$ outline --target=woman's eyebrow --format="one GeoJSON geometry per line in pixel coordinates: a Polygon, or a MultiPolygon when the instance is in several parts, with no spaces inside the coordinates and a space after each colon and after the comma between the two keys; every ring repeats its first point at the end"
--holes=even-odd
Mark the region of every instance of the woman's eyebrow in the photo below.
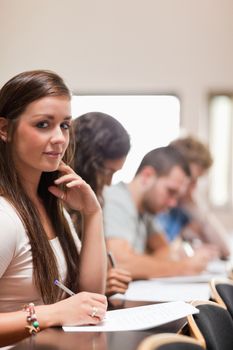
{"type": "MultiPolygon", "coordinates": [[[[41,117],[45,117],[49,119],[54,119],[56,118],[52,115],[44,113],[39,113],[32,116],[34,119],[34,117],[37,118],[41,117]]],[[[70,116],[66,116],[62,119],[65,120],[71,120],[72,118],[72,116],[68,115],[70,116]]]]}

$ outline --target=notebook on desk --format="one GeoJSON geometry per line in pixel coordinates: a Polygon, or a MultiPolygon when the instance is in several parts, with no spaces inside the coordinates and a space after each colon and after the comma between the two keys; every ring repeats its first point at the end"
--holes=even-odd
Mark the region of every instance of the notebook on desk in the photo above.
{"type": "Polygon", "coordinates": [[[153,304],[149,305],[130,308],[115,310],[111,311],[107,311],[106,316],[103,322],[98,325],[86,326],[82,326],[62,327],[65,332],[102,332],[123,331],[142,330],[152,328],[180,319],[189,315],[194,314],[199,312],[199,310],[187,303],[181,301],[177,302],[173,302],[157,304],[153,304]]]}

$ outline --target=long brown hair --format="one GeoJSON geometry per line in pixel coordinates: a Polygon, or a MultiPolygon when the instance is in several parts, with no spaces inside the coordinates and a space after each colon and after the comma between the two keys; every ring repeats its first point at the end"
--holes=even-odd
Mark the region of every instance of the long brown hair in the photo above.
{"type": "MultiPolygon", "coordinates": [[[[0,91],[0,117],[8,119],[8,141],[6,142],[0,139],[0,195],[4,196],[16,209],[23,223],[31,245],[33,264],[33,276],[35,284],[41,293],[44,303],[52,303],[58,300],[60,296],[60,291],[54,284],[54,280],[59,278],[58,268],[56,263],[56,259],[40,220],[38,212],[30,199],[26,193],[18,175],[14,163],[12,155],[12,141],[19,117],[30,103],[41,98],[49,96],[66,96],[71,99],[71,93],[62,79],[56,74],[50,71],[39,70],[20,73],[5,84],[0,91]]],[[[48,186],[52,184],[58,173],[56,172],[43,172],[38,187],[38,193],[42,200],[45,208],[61,244],[65,257],[67,265],[67,275],[66,284],[73,290],[77,292],[78,288],[78,268],[79,257],[69,226],[65,217],[61,201],[51,194],[48,190],[48,186]]],[[[63,159],[67,163],[70,159],[71,150],[69,145],[63,159]]]]}

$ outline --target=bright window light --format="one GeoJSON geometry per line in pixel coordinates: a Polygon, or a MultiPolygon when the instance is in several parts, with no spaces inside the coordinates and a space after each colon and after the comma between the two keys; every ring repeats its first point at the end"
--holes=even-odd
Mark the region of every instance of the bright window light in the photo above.
{"type": "Polygon", "coordinates": [[[229,204],[231,199],[230,197],[231,177],[230,173],[231,163],[230,159],[231,155],[231,129],[232,107],[232,101],[230,97],[226,96],[216,96],[212,98],[210,106],[210,143],[211,151],[213,155],[214,161],[211,171],[210,196],[211,203],[216,206],[225,206],[229,204]]]}
{"type": "Polygon", "coordinates": [[[115,118],[125,127],[129,134],[131,139],[131,149],[122,170],[116,173],[113,178],[113,183],[121,181],[129,182],[132,179],[144,155],[149,151],[155,148],[168,145],[171,141],[179,136],[180,126],[180,102],[177,97],[168,95],[143,95],[105,96],[73,96],[72,101],[72,114],[74,118],[88,112],[96,111],[108,114],[115,118]]]}

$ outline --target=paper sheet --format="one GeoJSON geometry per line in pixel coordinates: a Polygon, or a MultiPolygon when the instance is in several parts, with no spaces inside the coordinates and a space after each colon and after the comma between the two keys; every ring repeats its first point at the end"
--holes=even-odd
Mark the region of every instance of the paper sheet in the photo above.
{"type": "Polygon", "coordinates": [[[155,281],[162,283],[170,283],[168,284],[175,283],[193,283],[191,284],[198,283],[207,283],[213,278],[225,278],[227,277],[226,274],[217,274],[203,273],[198,275],[192,276],[182,276],[172,277],[168,277],[152,279],[150,280],[155,281]]]}
{"type": "Polygon", "coordinates": [[[219,260],[215,260],[208,263],[207,270],[202,273],[197,275],[187,276],[181,276],[167,277],[155,278],[151,280],[156,280],[157,282],[182,283],[202,283],[206,282],[207,283],[213,278],[222,278],[227,277],[228,262],[219,260]]]}
{"type": "MultiPolygon", "coordinates": [[[[193,283],[191,284],[198,283],[206,283],[210,281],[213,276],[212,274],[207,273],[203,273],[203,274],[192,276],[184,276],[166,277],[162,278],[150,279],[153,281],[157,281],[157,282],[169,284],[174,283],[193,283]]],[[[223,277],[222,274],[221,277],[223,277]]]]}
{"type": "Polygon", "coordinates": [[[163,301],[177,301],[181,300],[185,301],[200,300],[209,300],[210,294],[210,289],[208,283],[164,283],[154,280],[144,280],[142,281],[137,281],[131,282],[125,294],[116,294],[110,298],[113,299],[127,300],[138,301],[163,301]]]}
{"type": "Polygon", "coordinates": [[[228,261],[218,260],[218,259],[209,262],[207,268],[207,273],[209,272],[210,274],[217,275],[215,274],[221,275],[225,275],[227,274],[228,266],[228,261]]]}
{"type": "Polygon", "coordinates": [[[198,313],[198,309],[189,304],[185,303],[181,301],[182,302],[175,302],[158,304],[154,304],[142,306],[131,308],[108,311],[104,320],[101,324],[94,326],[83,326],[63,327],[63,330],[67,332],[97,332],[120,331],[140,330],[152,328],[187,316],[191,314],[198,313]]]}
{"type": "Polygon", "coordinates": [[[110,298],[113,299],[128,300],[137,301],[155,301],[159,302],[177,301],[182,300],[187,302],[194,300],[209,300],[210,294],[209,281],[214,277],[227,277],[227,262],[216,260],[209,263],[207,271],[195,276],[182,276],[158,278],[147,280],[137,281],[131,282],[125,294],[116,294],[110,298]]]}

